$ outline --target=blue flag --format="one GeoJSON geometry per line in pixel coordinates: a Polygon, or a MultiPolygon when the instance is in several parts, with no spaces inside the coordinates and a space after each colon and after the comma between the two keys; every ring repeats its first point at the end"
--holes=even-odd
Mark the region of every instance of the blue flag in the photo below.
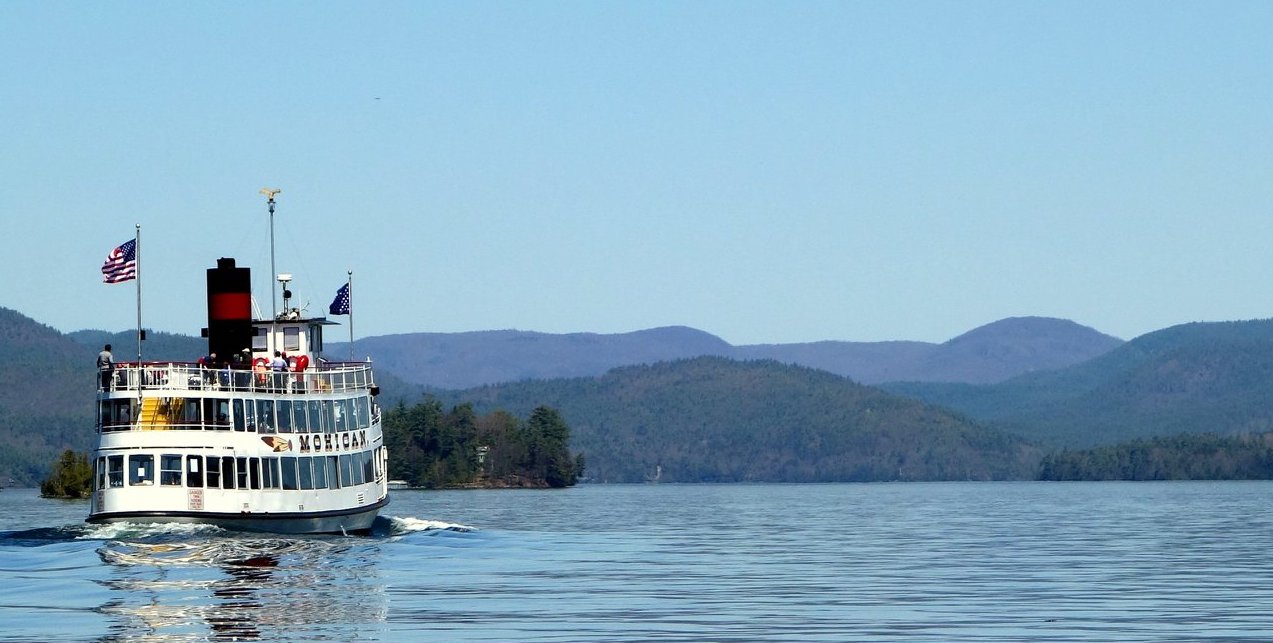
{"type": "Polygon", "coordinates": [[[345,315],[350,314],[350,285],[347,283],[339,289],[334,299],[329,306],[329,314],[336,315],[345,315]]]}

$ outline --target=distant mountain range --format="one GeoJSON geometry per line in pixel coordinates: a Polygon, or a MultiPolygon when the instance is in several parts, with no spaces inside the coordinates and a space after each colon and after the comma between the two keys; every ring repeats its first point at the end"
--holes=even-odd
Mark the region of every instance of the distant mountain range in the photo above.
{"type": "MultiPolygon", "coordinates": [[[[668,327],[618,334],[573,333],[553,334],[511,330],[452,333],[415,333],[371,337],[355,341],[354,356],[370,356],[378,366],[409,382],[435,389],[457,389],[504,382],[600,375],[616,367],[705,356],[739,359],[768,359],[825,370],[867,384],[895,381],[994,383],[1025,373],[1061,368],[1091,359],[1121,345],[1123,341],[1070,321],[1039,317],[1017,317],[990,323],[941,344],[910,341],[868,342],[827,341],[807,343],[734,346],[709,333],[686,327],[668,327]]],[[[348,344],[328,343],[328,354],[339,356],[348,354],[348,344]]]]}
{"type": "Polygon", "coordinates": [[[959,411],[981,422],[1020,435],[1041,445],[1072,448],[1105,445],[1141,438],[1188,433],[1213,433],[1223,435],[1246,435],[1273,431],[1273,319],[1237,322],[1188,323],[1146,334],[1091,360],[1064,369],[1027,374],[993,385],[938,383],[896,383],[882,385],[888,391],[959,411]]]}
{"type": "MultiPolygon", "coordinates": [[[[839,342],[735,347],[705,332],[676,326],[616,335],[583,334],[557,335],[512,331],[372,337],[356,342],[357,356],[377,362],[382,404],[415,403],[427,389],[450,403],[471,402],[483,408],[559,404],[577,439],[572,447],[594,463],[592,479],[618,481],[663,475],[678,480],[944,479],[1029,477],[1030,462],[1049,449],[1107,445],[1132,439],[1187,434],[1247,435],[1273,431],[1273,320],[1185,324],[1123,342],[1066,320],[1027,317],[1001,320],[937,345],[918,342],[839,342]]],[[[128,360],[136,342],[131,332],[82,331],[66,335],[8,309],[0,309],[0,440],[0,480],[35,483],[63,448],[89,449],[93,440],[93,356],[104,342],[114,343],[118,359],[128,360]]],[[[146,359],[190,361],[207,350],[201,338],[152,332],[145,346],[146,359]]],[[[327,355],[345,359],[348,346],[328,345],[327,355]]]]}

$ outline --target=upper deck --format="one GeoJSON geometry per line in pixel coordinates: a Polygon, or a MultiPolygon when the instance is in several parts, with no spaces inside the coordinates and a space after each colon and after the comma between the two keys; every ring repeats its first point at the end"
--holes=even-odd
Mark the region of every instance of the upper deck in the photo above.
{"type": "Polygon", "coordinates": [[[324,363],[316,368],[312,366],[301,371],[274,371],[256,366],[249,368],[208,368],[196,363],[168,362],[128,362],[117,364],[113,375],[105,387],[99,378],[98,392],[100,397],[112,397],[131,393],[134,397],[144,391],[160,394],[180,392],[184,394],[194,391],[237,393],[336,393],[369,390],[375,386],[370,364],[353,362],[337,363],[324,363]]]}

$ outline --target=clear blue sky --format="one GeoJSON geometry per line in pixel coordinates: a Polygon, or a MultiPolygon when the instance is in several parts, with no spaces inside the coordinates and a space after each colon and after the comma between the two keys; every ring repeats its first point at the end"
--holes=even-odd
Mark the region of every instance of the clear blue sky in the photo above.
{"type": "Polygon", "coordinates": [[[824,340],[944,340],[1004,316],[1039,315],[1067,318],[1125,339],[1186,321],[1267,318],[1273,310],[1273,3],[1265,2],[198,2],[15,2],[0,3],[0,205],[9,243],[0,303],[60,330],[133,328],[134,285],[102,285],[99,269],[108,251],[142,225],[144,326],[193,335],[205,324],[204,269],[228,255],[255,269],[258,302],[270,312],[268,220],[260,187],[282,188],[275,222],[279,271],[292,272],[299,301],[320,314],[353,269],[355,335],[513,328],[551,332],[622,332],[666,325],[692,325],[736,344],[824,340]]]}

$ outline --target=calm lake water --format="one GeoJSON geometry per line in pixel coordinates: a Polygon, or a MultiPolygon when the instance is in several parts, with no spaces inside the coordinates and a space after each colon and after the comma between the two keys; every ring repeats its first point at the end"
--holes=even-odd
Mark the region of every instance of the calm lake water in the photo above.
{"type": "Polygon", "coordinates": [[[862,640],[911,641],[1273,641],[1273,482],[1217,483],[1015,483],[585,486],[563,491],[397,491],[374,536],[301,538],[235,534],[208,528],[82,525],[86,504],[41,500],[33,490],[5,489],[0,500],[0,641],[351,641],[479,640],[522,641],[640,640],[685,641],[862,640]]]}

